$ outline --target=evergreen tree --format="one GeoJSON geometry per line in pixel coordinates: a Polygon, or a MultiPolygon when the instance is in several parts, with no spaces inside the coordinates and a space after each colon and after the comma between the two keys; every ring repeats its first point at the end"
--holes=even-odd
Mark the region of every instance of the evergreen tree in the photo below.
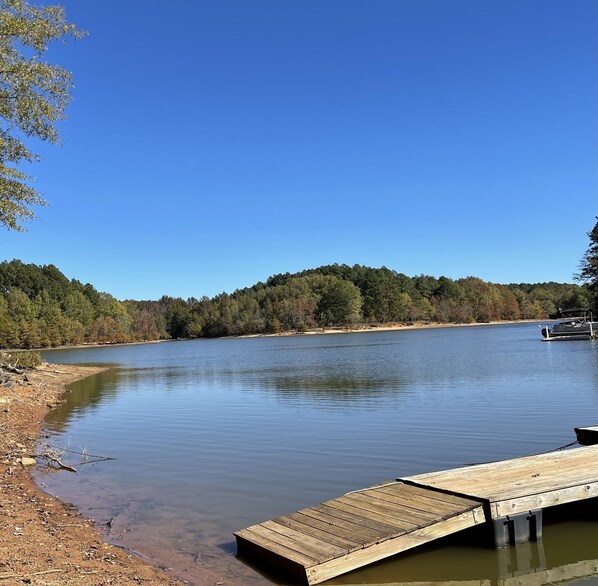
{"type": "Polygon", "coordinates": [[[592,308],[595,313],[598,313],[598,215],[596,223],[591,231],[587,232],[590,239],[590,244],[581,261],[580,266],[580,271],[576,276],[577,280],[585,283],[590,293],[592,308]]]}

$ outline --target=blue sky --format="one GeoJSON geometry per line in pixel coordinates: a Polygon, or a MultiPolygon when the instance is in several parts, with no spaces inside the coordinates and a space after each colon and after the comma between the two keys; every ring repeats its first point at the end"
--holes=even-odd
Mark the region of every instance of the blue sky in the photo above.
{"type": "Polygon", "coordinates": [[[121,298],[149,299],[167,295],[201,297],[248,286],[271,275],[334,263],[386,266],[411,276],[421,273],[456,278],[474,275],[498,283],[572,280],[598,212],[596,4],[595,0],[186,0],[108,0],[96,1],[64,0],[69,19],[90,33],[84,40],[53,48],[49,57],[72,71],[76,86],[66,122],[60,125],[63,146],[35,145],[43,160],[29,169],[49,204],[25,233],[0,232],[0,258],[55,265],[67,275],[121,298]]]}

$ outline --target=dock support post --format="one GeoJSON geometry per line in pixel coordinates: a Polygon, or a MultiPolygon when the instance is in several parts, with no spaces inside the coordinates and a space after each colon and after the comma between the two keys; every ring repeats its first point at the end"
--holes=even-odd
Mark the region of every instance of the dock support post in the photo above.
{"type": "Polygon", "coordinates": [[[495,547],[500,548],[530,541],[537,541],[542,539],[542,509],[537,509],[528,512],[499,518],[492,521],[493,534],[495,547]]]}

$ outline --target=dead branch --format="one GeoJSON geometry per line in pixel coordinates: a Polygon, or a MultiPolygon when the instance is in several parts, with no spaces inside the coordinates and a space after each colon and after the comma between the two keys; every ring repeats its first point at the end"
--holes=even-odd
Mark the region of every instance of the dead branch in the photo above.
{"type": "Polygon", "coordinates": [[[64,448],[60,448],[61,452],[66,452],[84,456],[84,458],[94,458],[98,461],[112,460],[116,459],[114,457],[110,457],[98,455],[89,454],[88,452],[84,451],[80,451],[72,450],[64,448]]]}
{"type": "Polygon", "coordinates": [[[44,454],[41,456],[55,463],[59,468],[76,473],[78,472],[75,468],[68,465],[62,463],[60,459],[53,456],[49,454],[44,454]]]}

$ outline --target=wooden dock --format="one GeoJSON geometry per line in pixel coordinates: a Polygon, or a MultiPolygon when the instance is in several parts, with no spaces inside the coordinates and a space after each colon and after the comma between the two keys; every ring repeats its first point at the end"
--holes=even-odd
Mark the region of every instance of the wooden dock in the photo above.
{"type": "Polygon", "coordinates": [[[405,478],[405,482],[454,494],[465,494],[484,503],[491,519],[495,519],[520,513],[598,496],[598,446],[590,446],[581,448],[549,453],[486,464],[414,476],[405,478]]]}
{"type": "Polygon", "coordinates": [[[346,494],[341,497],[235,532],[239,555],[277,567],[287,576],[312,585],[467,528],[487,523],[498,547],[523,540],[541,538],[541,512],[543,508],[598,496],[598,445],[403,478],[346,494]]]}

